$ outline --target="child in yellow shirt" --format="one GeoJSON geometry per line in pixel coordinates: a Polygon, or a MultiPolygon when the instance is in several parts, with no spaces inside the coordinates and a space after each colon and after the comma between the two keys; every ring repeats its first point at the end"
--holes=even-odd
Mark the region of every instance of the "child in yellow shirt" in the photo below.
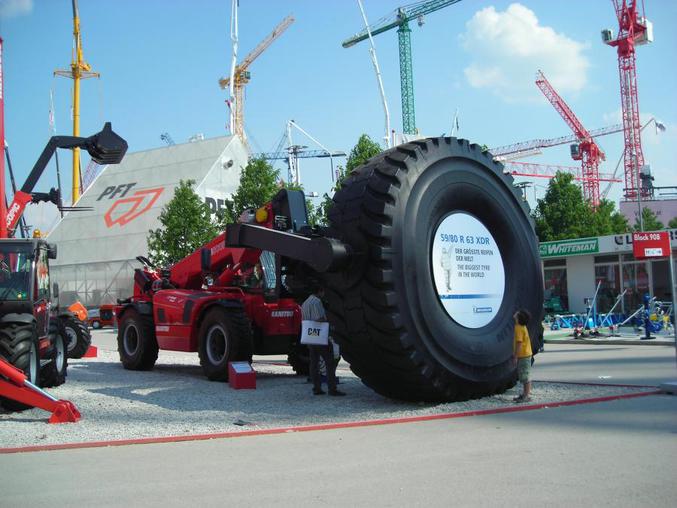
{"type": "Polygon", "coordinates": [[[519,309],[514,315],[515,324],[514,331],[514,340],[513,359],[517,362],[518,378],[523,387],[523,391],[519,396],[514,398],[514,402],[530,402],[531,383],[530,376],[532,357],[532,351],[530,338],[527,328],[530,318],[529,312],[523,309],[519,309]]]}

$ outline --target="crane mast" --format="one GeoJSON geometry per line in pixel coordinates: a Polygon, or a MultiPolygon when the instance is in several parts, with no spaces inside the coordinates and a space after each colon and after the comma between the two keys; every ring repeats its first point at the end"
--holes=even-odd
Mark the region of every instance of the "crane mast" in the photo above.
{"type": "Polygon", "coordinates": [[[413,74],[411,48],[411,30],[408,22],[415,19],[421,27],[424,23],[423,16],[458,2],[459,0],[430,0],[399,7],[393,15],[386,17],[367,27],[342,43],[343,48],[350,47],[361,41],[397,27],[400,68],[403,133],[408,134],[417,134],[415,116],[413,74]]]}
{"type": "Polygon", "coordinates": [[[8,236],[6,222],[7,210],[5,188],[5,168],[4,164],[5,156],[4,113],[4,102],[3,83],[2,62],[3,40],[0,36],[0,146],[1,150],[0,159],[0,238],[7,238],[8,236]]]}
{"type": "MultiPolygon", "coordinates": [[[[73,79],[74,84],[73,89],[73,137],[79,137],[80,112],[80,80],[95,77],[100,77],[99,73],[91,71],[91,67],[84,59],[82,48],[79,13],[78,12],[77,0],[72,0],[74,47],[72,57],[72,61],[70,70],[56,70],[54,74],[60,76],[67,77],[73,79]]],[[[72,186],[72,203],[74,204],[79,200],[81,184],[80,169],[80,155],[79,148],[75,147],[73,151],[72,186]]]]}
{"type": "Polygon", "coordinates": [[[637,7],[637,0],[612,0],[619,26],[618,36],[614,40],[612,31],[608,29],[602,31],[602,36],[604,43],[617,49],[620,84],[622,115],[624,130],[624,142],[625,198],[630,201],[638,198],[638,194],[642,197],[649,197],[650,190],[640,185],[640,172],[644,165],[644,159],[641,140],[636,71],[636,65],[635,46],[645,44],[653,41],[653,26],[645,17],[638,17],[637,7]]]}
{"type": "MultiPolygon", "coordinates": [[[[263,41],[262,41],[237,65],[233,74],[234,125],[231,125],[234,134],[238,135],[244,143],[246,140],[244,130],[244,87],[250,81],[251,75],[247,68],[295,21],[294,17],[290,15],[283,19],[263,41]]],[[[219,84],[222,89],[229,87],[231,83],[231,77],[224,77],[219,80],[219,84]]]]}

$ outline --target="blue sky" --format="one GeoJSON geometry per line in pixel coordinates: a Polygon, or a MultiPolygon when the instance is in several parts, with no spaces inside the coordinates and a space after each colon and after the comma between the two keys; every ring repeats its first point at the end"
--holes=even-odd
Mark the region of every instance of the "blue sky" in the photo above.
{"type": "MultiPolygon", "coordinates": [[[[617,26],[611,0],[553,2],[544,0],[501,1],[465,0],[427,16],[424,27],[411,26],[417,127],[426,135],[449,133],[455,109],[459,109],[460,136],[491,147],[529,139],[570,134],[566,125],[534,85],[535,70],[541,68],[589,130],[620,122],[620,100],[616,51],[600,42],[600,29],[617,26]]],[[[228,74],[230,63],[230,0],[79,0],[85,58],[102,77],[82,82],[81,134],[86,136],[99,130],[104,121],[112,121],[115,130],[127,139],[131,152],[162,146],[160,134],[168,131],[178,144],[197,132],[212,137],[225,134],[228,113],[217,78],[228,74]]],[[[363,132],[380,141],[383,135],[383,113],[366,42],[344,50],[340,42],[364,27],[356,0],[241,0],[239,12],[240,57],[246,55],[285,16],[292,13],[297,21],[251,66],[252,79],[246,90],[245,121],[253,150],[272,151],[282,134],[287,120],[292,119],[329,148],[349,151],[363,132]]],[[[55,94],[56,124],[59,134],[70,134],[71,80],[53,77],[53,70],[70,65],[72,41],[71,3],[67,0],[0,0],[0,36],[4,39],[5,129],[18,181],[22,183],[49,136],[48,110],[50,89],[55,94]]],[[[677,185],[674,162],[677,158],[677,74],[675,67],[677,1],[645,0],[646,16],[654,23],[655,43],[637,49],[639,102],[643,117],[656,116],[668,129],[658,137],[651,127],[644,131],[644,153],[656,177],[655,185],[677,185]]],[[[401,128],[397,36],[393,31],[375,37],[393,128],[401,128]]],[[[323,193],[332,185],[328,160],[301,160],[305,189],[323,193]]],[[[612,172],[622,152],[622,134],[600,139],[607,158],[600,171],[612,172]]],[[[370,23],[393,12],[400,0],[363,0],[370,23]]],[[[566,146],[547,150],[528,162],[575,165],[566,146]]],[[[36,224],[51,220],[49,210],[29,211],[29,219],[36,224]]],[[[36,190],[47,190],[55,181],[53,165],[36,190]]],[[[62,174],[70,175],[70,153],[62,153],[62,174]]],[[[537,196],[541,198],[548,180],[535,180],[537,196]]],[[[615,184],[609,196],[619,200],[623,184],[615,184]]],[[[295,134],[295,141],[312,146],[311,142],[295,134]]]]}

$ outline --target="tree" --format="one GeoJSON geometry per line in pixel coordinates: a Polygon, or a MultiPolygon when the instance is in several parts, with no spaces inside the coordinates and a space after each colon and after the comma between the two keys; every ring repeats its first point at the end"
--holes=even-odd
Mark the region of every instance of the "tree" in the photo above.
{"type": "Polygon", "coordinates": [[[358,140],[357,144],[352,149],[348,157],[344,174],[344,179],[346,174],[350,174],[355,168],[365,163],[369,159],[381,153],[382,149],[379,144],[375,142],[366,134],[362,134],[358,140]]]}
{"type": "Polygon", "coordinates": [[[603,199],[593,214],[593,224],[591,236],[601,236],[625,233],[630,231],[630,227],[626,217],[620,211],[615,209],[615,204],[609,200],[603,199]]]}
{"type": "Polygon", "coordinates": [[[677,217],[675,217],[669,221],[668,226],[670,228],[677,228],[677,217]]]}
{"type": "Polygon", "coordinates": [[[225,200],[224,210],[219,218],[221,226],[236,222],[241,213],[248,208],[257,208],[270,201],[283,185],[280,180],[279,171],[273,168],[269,162],[262,158],[250,160],[246,167],[242,171],[239,186],[230,199],[225,200]]]}
{"type": "MultiPolygon", "coordinates": [[[[642,210],[643,227],[643,231],[655,231],[665,229],[664,224],[658,219],[656,214],[650,209],[645,206],[642,210]]],[[[637,219],[634,226],[634,231],[640,231],[640,223],[638,219],[637,219]]]]}
{"type": "Polygon", "coordinates": [[[165,267],[175,263],[217,236],[219,230],[212,219],[209,207],[193,190],[194,181],[190,180],[186,181],[181,180],[174,192],[174,197],[163,208],[160,214],[159,219],[162,226],[154,230],[149,230],[147,241],[149,256],[150,260],[158,266],[165,267]]]}
{"type": "Polygon", "coordinates": [[[589,204],[585,202],[580,188],[573,181],[573,175],[559,171],[550,182],[544,198],[539,200],[533,215],[536,223],[536,232],[541,242],[588,236],[592,229],[593,221],[592,210],[589,204]]]}
{"type": "MultiPolygon", "coordinates": [[[[364,164],[371,158],[381,153],[382,149],[380,145],[372,140],[367,134],[362,134],[359,138],[357,143],[351,151],[348,157],[345,168],[339,165],[337,169],[337,178],[335,184],[331,190],[332,194],[339,190],[343,182],[354,169],[364,164]]],[[[317,213],[317,223],[326,225],[328,222],[328,211],[332,204],[332,198],[326,192],[323,197],[323,201],[318,208],[317,213]]]]}
{"type": "Polygon", "coordinates": [[[595,210],[584,199],[580,187],[574,183],[572,174],[558,172],[555,178],[551,180],[544,198],[539,200],[536,208],[533,213],[536,224],[536,232],[541,242],[574,238],[611,235],[629,232],[630,228],[626,218],[615,207],[614,203],[608,200],[602,200],[595,210]]]}

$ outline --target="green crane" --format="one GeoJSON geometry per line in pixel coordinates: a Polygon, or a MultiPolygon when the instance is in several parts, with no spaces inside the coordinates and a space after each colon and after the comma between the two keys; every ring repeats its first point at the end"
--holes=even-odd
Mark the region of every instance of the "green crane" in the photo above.
{"type": "Polygon", "coordinates": [[[399,46],[403,132],[407,134],[417,134],[415,117],[413,77],[411,50],[411,31],[408,21],[417,19],[419,26],[423,26],[423,16],[458,2],[459,0],[428,0],[397,8],[393,14],[385,17],[346,40],[341,44],[345,49],[359,42],[369,38],[369,32],[373,36],[397,27],[399,46]]]}

